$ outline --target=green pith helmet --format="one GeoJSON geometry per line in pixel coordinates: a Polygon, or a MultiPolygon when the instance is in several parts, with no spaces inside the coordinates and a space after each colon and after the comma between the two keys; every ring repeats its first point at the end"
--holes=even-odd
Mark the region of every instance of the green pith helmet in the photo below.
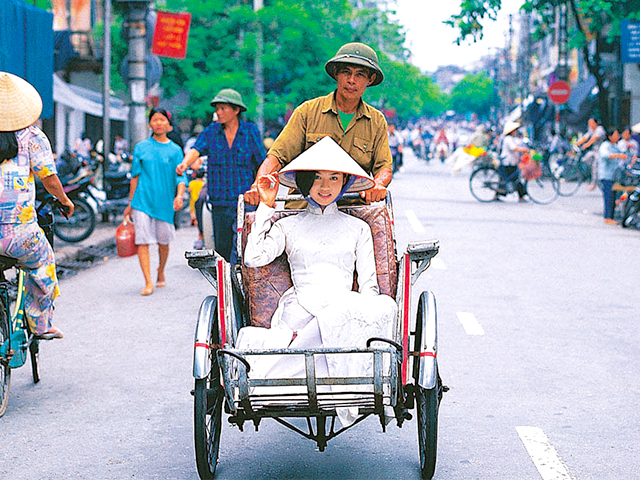
{"type": "Polygon", "coordinates": [[[234,105],[240,107],[241,112],[248,110],[242,100],[240,93],[232,89],[221,89],[215,97],[210,103],[214,108],[216,104],[223,103],[234,105]]]}
{"type": "Polygon", "coordinates": [[[371,86],[379,85],[383,80],[384,76],[382,71],[378,65],[378,58],[376,52],[370,47],[362,43],[355,42],[343,45],[338,51],[334,57],[325,63],[325,70],[331,77],[335,79],[333,68],[334,64],[351,64],[368,67],[376,73],[376,77],[371,86]]]}

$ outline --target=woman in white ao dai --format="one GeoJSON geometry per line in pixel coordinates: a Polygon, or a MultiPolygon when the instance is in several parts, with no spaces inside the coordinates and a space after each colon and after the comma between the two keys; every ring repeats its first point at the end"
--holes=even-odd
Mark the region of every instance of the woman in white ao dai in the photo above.
{"type": "MultiPolygon", "coordinates": [[[[289,261],[293,286],[284,293],[273,316],[270,329],[259,327],[246,327],[240,330],[237,345],[239,349],[349,347],[365,347],[367,338],[376,337],[391,338],[393,322],[398,308],[391,297],[379,294],[371,231],[366,222],[339,211],[335,201],[353,186],[356,178],[337,171],[296,172],[298,186],[310,202],[305,212],[284,218],[272,224],[273,205],[278,188],[278,179],[272,175],[258,178],[257,184],[261,199],[244,254],[244,263],[251,268],[266,265],[285,251],[289,261]],[[352,291],[354,270],[358,276],[359,292],[352,291]],[[300,179],[305,174],[307,178],[307,188],[300,179]]],[[[317,375],[337,377],[371,375],[371,355],[330,355],[325,362],[317,361],[317,375]]],[[[251,376],[259,378],[288,378],[304,376],[304,363],[302,358],[264,356],[252,363],[251,376]]],[[[290,164],[291,171],[295,166],[295,161],[290,164]]],[[[355,162],[347,156],[348,161],[355,162]]]]}

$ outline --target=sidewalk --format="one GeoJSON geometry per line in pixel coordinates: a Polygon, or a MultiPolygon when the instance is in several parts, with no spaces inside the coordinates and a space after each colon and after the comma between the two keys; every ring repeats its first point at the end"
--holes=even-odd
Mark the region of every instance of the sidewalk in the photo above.
{"type": "MultiPolygon", "coordinates": [[[[68,262],[74,262],[80,260],[84,257],[83,253],[90,250],[94,252],[112,248],[115,255],[115,232],[122,219],[120,217],[117,221],[107,222],[102,222],[98,221],[94,230],[88,238],[78,243],[68,243],[54,236],[54,250],[56,261],[58,265],[68,262]]],[[[188,212],[182,211],[180,219],[180,229],[190,228],[189,221],[188,212]]],[[[197,237],[197,231],[194,235],[194,239],[197,237]]]]}

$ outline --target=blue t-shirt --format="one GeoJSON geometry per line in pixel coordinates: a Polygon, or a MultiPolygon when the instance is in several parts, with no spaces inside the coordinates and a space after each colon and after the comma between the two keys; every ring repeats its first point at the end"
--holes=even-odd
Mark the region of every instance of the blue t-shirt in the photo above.
{"type": "Polygon", "coordinates": [[[176,190],[179,183],[186,183],[186,177],[176,175],[176,167],[183,161],[183,151],[173,140],[162,144],[152,137],[137,144],[134,149],[133,154],[132,177],[138,176],[138,183],[131,203],[131,207],[148,215],[153,218],[173,224],[174,215],[173,202],[176,195],[176,190]]]}

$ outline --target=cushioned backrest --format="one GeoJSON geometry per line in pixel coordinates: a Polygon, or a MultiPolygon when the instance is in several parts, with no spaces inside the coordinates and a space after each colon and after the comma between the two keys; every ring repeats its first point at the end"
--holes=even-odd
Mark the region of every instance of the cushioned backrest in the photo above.
{"type": "MultiPolygon", "coordinates": [[[[242,274],[248,312],[252,325],[256,326],[269,327],[271,318],[276,309],[281,295],[292,286],[289,266],[285,253],[265,267],[251,268],[242,265],[242,274]]],[[[392,224],[386,206],[360,206],[340,207],[340,210],[363,220],[368,223],[371,229],[373,240],[378,282],[381,293],[389,295],[395,299],[397,284],[397,275],[398,265],[396,259],[392,224]]],[[[242,235],[242,247],[243,251],[255,217],[254,212],[246,212],[242,235]]],[[[274,221],[289,215],[296,214],[301,210],[276,211],[274,221]]]]}

